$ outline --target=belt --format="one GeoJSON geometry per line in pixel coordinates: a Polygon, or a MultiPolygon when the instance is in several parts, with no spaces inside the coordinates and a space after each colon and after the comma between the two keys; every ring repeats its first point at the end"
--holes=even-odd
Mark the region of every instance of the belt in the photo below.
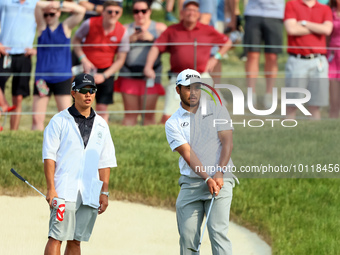
{"type": "Polygon", "coordinates": [[[326,55],[320,54],[310,54],[306,55],[296,54],[288,54],[291,56],[302,59],[313,59],[319,57],[324,56],[326,55]]]}
{"type": "Polygon", "coordinates": [[[9,54],[9,56],[14,57],[20,57],[26,55],[24,54],[9,54]]]}

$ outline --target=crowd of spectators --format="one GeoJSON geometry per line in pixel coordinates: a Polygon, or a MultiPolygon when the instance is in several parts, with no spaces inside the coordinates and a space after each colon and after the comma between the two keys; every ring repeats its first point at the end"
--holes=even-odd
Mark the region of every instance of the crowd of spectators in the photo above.
{"type": "MultiPolygon", "coordinates": [[[[17,112],[11,116],[10,125],[12,130],[18,129],[22,108],[22,99],[30,95],[29,83],[32,66],[32,56],[37,55],[33,101],[33,113],[32,129],[42,130],[49,98],[53,93],[59,112],[72,104],[69,96],[72,80],[71,67],[78,65],[85,72],[93,75],[98,86],[96,97],[96,110],[108,122],[108,105],[113,103],[113,91],[121,92],[125,110],[137,112],[125,113],[123,125],[136,125],[139,110],[155,110],[158,97],[165,95],[164,113],[161,122],[164,123],[178,107],[180,100],[175,92],[174,79],[179,72],[187,68],[195,69],[207,77],[213,77],[215,82],[219,81],[221,70],[221,59],[236,41],[240,40],[239,34],[244,32],[243,43],[248,46],[243,49],[246,55],[245,68],[248,86],[253,90],[252,102],[255,108],[257,104],[255,89],[256,79],[258,77],[260,53],[264,43],[266,90],[263,103],[265,110],[272,106],[272,90],[278,70],[278,56],[282,52],[283,30],[287,30],[289,56],[286,66],[286,87],[306,87],[311,93],[309,109],[314,119],[321,119],[320,108],[330,105],[329,116],[338,119],[340,110],[340,54],[337,48],[340,46],[340,7],[337,0],[252,0],[244,1],[244,30],[238,0],[178,0],[179,18],[180,22],[169,26],[150,19],[152,0],[132,0],[133,23],[122,25],[119,20],[123,13],[123,0],[85,0],[73,1],[0,0],[0,114],[9,110],[17,112]],[[159,56],[164,52],[170,52],[169,86],[161,83],[162,64],[159,56]],[[12,108],[4,96],[5,85],[10,75],[14,73],[12,81],[12,108]],[[63,22],[58,21],[62,12],[71,13],[63,22]],[[34,37],[37,36],[38,48],[33,48],[34,37]],[[79,24],[79,27],[71,39],[72,29],[79,24]],[[121,74],[117,81],[113,81],[117,72],[121,74]],[[196,49],[187,43],[198,43],[196,49]],[[71,56],[71,42],[73,46],[73,51],[71,56]],[[199,43],[210,44],[203,46],[199,43]]],[[[177,22],[173,14],[174,1],[166,1],[166,20],[177,22]]],[[[145,113],[143,124],[148,125],[156,123],[154,113],[145,113]]],[[[295,118],[297,108],[290,106],[287,110],[287,118],[295,118]]]]}

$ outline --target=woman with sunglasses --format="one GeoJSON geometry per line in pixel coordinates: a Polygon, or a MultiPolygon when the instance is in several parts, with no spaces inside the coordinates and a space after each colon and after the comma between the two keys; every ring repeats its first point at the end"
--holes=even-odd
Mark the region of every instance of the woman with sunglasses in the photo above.
{"type": "Polygon", "coordinates": [[[36,4],[35,15],[37,26],[38,47],[37,52],[37,57],[33,103],[33,117],[32,130],[43,130],[45,115],[40,113],[46,112],[49,99],[53,92],[57,105],[58,111],[64,110],[71,105],[71,99],[69,95],[71,88],[72,75],[71,70],[72,65],[71,60],[70,41],[72,29],[83,20],[85,12],[85,8],[72,2],[54,1],[40,1],[36,4]],[[62,22],[58,21],[62,12],[68,12],[72,14],[62,22]]]}
{"type": "MultiPolygon", "coordinates": [[[[133,14],[134,22],[126,25],[130,38],[131,47],[127,55],[125,63],[120,72],[122,75],[117,82],[119,87],[118,89],[122,94],[125,111],[131,111],[142,110],[145,106],[145,110],[155,110],[157,101],[159,95],[164,95],[165,93],[164,89],[161,84],[161,77],[160,75],[156,77],[154,86],[152,82],[150,88],[148,84],[147,92],[146,105],[144,106],[144,96],[146,88],[146,80],[143,74],[144,67],[148,53],[152,45],[137,45],[140,43],[151,43],[155,41],[163,31],[167,28],[165,24],[156,22],[150,19],[151,14],[150,1],[144,0],[135,0],[133,3],[133,14]]],[[[134,113],[128,113],[124,115],[123,125],[136,125],[138,114],[134,113]]],[[[155,113],[146,113],[143,125],[155,124],[155,113]]],[[[158,75],[162,72],[162,68],[160,58],[158,58],[153,68],[158,75]]]]}

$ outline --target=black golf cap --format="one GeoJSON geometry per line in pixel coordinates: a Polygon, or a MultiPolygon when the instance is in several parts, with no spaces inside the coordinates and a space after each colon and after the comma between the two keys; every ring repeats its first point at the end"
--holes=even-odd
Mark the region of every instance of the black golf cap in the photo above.
{"type": "Polygon", "coordinates": [[[93,76],[92,76],[89,74],[82,73],[82,74],[77,75],[74,79],[72,83],[72,90],[79,89],[84,88],[82,87],[90,86],[94,88],[98,88],[97,87],[94,80],[93,76]]]}

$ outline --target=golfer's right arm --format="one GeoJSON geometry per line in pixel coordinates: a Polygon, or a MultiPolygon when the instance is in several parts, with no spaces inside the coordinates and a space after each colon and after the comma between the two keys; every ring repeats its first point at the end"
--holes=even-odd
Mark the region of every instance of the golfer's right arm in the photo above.
{"type": "Polygon", "coordinates": [[[46,181],[47,186],[47,190],[46,199],[50,206],[51,207],[52,200],[54,197],[58,197],[57,193],[55,189],[54,181],[55,167],[55,161],[51,159],[44,159],[44,170],[46,181]]]}
{"type": "MultiPolygon", "coordinates": [[[[201,162],[193,151],[188,143],[186,143],[174,149],[183,157],[183,158],[194,172],[198,175],[204,180],[208,178],[210,176],[204,171],[203,170],[203,166],[201,162]]],[[[219,190],[215,181],[211,178],[207,181],[207,183],[208,187],[211,194],[215,192],[216,196],[218,195],[219,191],[219,190]]]]}

